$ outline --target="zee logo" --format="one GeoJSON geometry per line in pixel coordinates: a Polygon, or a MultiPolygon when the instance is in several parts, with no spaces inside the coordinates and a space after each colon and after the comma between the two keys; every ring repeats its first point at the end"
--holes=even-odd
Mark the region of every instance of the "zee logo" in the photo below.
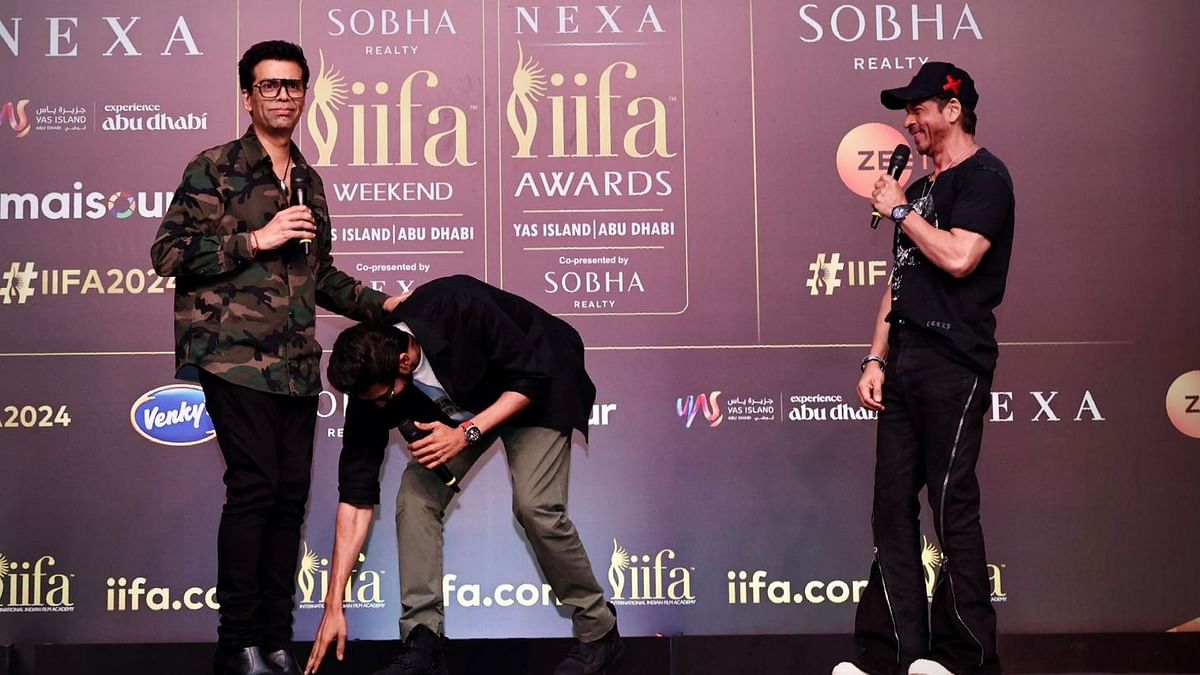
{"type": "Polygon", "coordinates": [[[202,388],[195,385],[168,385],[150,390],[136,400],[130,409],[130,421],[133,428],[146,439],[159,444],[173,446],[186,446],[202,443],[216,437],[212,421],[207,412],[202,388]]]}

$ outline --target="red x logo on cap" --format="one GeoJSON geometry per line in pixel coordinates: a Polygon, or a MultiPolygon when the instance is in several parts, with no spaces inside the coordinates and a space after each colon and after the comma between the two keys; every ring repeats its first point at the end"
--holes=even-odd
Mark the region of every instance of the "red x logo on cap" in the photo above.
{"type": "Polygon", "coordinates": [[[954,79],[952,75],[948,74],[946,77],[946,82],[943,86],[943,91],[953,91],[955,96],[960,96],[960,91],[961,79],[954,79]]]}

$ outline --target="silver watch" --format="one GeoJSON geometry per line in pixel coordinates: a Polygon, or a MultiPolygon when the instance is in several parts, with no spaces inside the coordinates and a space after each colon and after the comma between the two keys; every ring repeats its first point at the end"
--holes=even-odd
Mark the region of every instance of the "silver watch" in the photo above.
{"type": "Polygon", "coordinates": [[[911,204],[902,204],[893,208],[889,217],[897,224],[901,223],[904,219],[914,211],[915,207],[911,204]]]}

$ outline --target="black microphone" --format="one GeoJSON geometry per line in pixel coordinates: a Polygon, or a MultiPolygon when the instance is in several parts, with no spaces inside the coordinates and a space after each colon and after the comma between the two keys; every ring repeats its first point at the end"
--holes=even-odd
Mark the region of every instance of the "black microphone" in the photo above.
{"type": "MultiPolygon", "coordinates": [[[[417,428],[413,420],[405,418],[399,422],[398,428],[403,438],[410,444],[429,435],[431,432],[417,428]]],[[[448,468],[444,464],[432,469],[432,470],[452,492],[459,492],[458,480],[448,468]]]]}
{"type": "MultiPolygon", "coordinates": [[[[311,196],[308,173],[305,169],[298,167],[292,168],[290,187],[290,206],[296,206],[298,205],[307,206],[311,196]]],[[[303,254],[307,257],[310,253],[312,238],[299,239],[303,254]]]]}
{"type": "MultiPolygon", "coordinates": [[[[903,143],[897,145],[891,155],[887,171],[887,174],[898,181],[905,168],[911,155],[911,151],[908,145],[903,143]]],[[[872,229],[876,229],[883,214],[873,211],[870,226],[872,229]]]]}

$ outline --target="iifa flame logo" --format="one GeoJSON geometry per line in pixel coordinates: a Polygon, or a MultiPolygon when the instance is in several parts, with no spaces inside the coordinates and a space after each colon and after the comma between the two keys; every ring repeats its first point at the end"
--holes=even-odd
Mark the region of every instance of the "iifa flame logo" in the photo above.
{"type": "Polygon", "coordinates": [[[135,401],[130,410],[130,422],[134,429],[146,439],[159,444],[173,446],[186,446],[202,443],[215,437],[215,430],[211,419],[207,413],[203,390],[197,385],[168,385],[151,390],[144,394],[135,401]]]}
{"type": "Polygon", "coordinates": [[[419,141],[417,111],[430,105],[417,100],[419,94],[434,95],[440,83],[439,75],[429,70],[417,70],[408,75],[401,83],[398,94],[391,99],[384,99],[393,88],[386,80],[375,83],[373,91],[381,98],[368,106],[374,111],[374,126],[367,123],[366,104],[358,102],[367,92],[367,84],[357,81],[347,85],[345,76],[326,63],[323,51],[319,50],[319,72],[313,87],[313,103],[307,114],[307,129],[317,148],[316,166],[339,166],[334,157],[341,126],[337,111],[346,105],[352,112],[351,130],[352,154],[349,166],[418,166],[418,158],[433,167],[472,166],[477,162],[468,159],[468,124],[466,110],[456,105],[437,105],[430,108],[426,118],[429,125],[444,125],[435,133],[431,133],[424,140],[419,157],[414,157],[414,150],[419,141]],[[367,157],[367,136],[373,136],[375,155],[373,160],[367,157]],[[451,156],[439,152],[439,144],[454,151],[451,156]],[[396,143],[391,142],[393,128],[398,138],[396,143]]]}
{"type": "Polygon", "coordinates": [[[694,604],[696,600],[691,587],[691,569],[683,567],[668,567],[667,563],[676,559],[676,552],[669,548],[662,549],[653,555],[630,554],[614,539],[608,574],[608,579],[612,592],[611,600],[616,604],[636,605],[659,604],[694,604]]]}
{"type": "Polygon", "coordinates": [[[718,390],[707,394],[689,395],[685,398],[677,398],[677,415],[685,420],[685,428],[690,428],[698,413],[702,413],[704,417],[709,423],[710,428],[715,428],[725,420],[718,399],[722,392],[718,390]]]}
{"type": "Polygon", "coordinates": [[[618,157],[613,147],[614,135],[614,118],[622,118],[626,125],[620,149],[630,158],[673,157],[677,154],[668,150],[667,123],[667,107],[663,100],[652,96],[639,96],[632,99],[625,108],[625,116],[614,115],[614,101],[623,97],[613,93],[613,80],[618,74],[626,80],[636,80],[639,69],[629,61],[616,61],[608,65],[599,75],[594,94],[584,89],[589,83],[588,74],[581,72],[574,74],[572,81],[577,89],[569,97],[558,92],[568,82],[562,73],[553,73],[547,79],[543,66],[532,57],[526,57],[523,47],[518,41],[517,63],[512,78],[513,89],[507,100],[505,113],[509,128],[518,144],[514,158],[530,158],[539,156],[533,152],[539,128],[538,100],[546,98],[550,103],[551,151],[549,157],[561,158],[618,157]],[[590,139],[590,119],[598,119],[598,147],[593,148],[590,139]],[[568,135],[567,122],[567,107],[574,107],[573,126],[568,135]],[[650,141],[646,150],[639,149],[639,137],[644,133],[650,141]],[[575,141],[573,151],[568,152],[565,141],[572,136],[575,141]],[[589,98],[596,98],[597,111],[592,112],[589,107],[589,98]],[[644,107],[646,111],[645,119],[639,118],[644,107]]]}
{"type": "MultiPolygon", "coordinates": [[[[923,535],[921,556],[927,595],[932,598],[940,577],[939,573],[946,562],[946,557],[938,548],[923,535]]],[[[988,563],[987,568],[990,586],[990,594],[993,602],[1004,602],[1008,599],[1003,589],[1002,576],[1003,565],[988,563]]]]}
{"type": "MultiPolygon", "coordinates": [[[[304,551],[297,575],[297,587],[301,594],[300,604],[301,608],[321,607],[323,602],[329,591],[330,579],[329,559],[321,557],[304,542],[304,551]]],[[[358,566],[352,570],[343,592],[343,604],[350,607],[379,607],[383,606],[381,571],[361,569],[366,560],[365,554],[360,553],[357,560],[358,566]]]]}
{"type": "Polygon", "coordinates": [[[0,552],[0,608],[6,608],[10,611],[26,611],[30,612],[53,611],[73,611],[74,606],[71,600],[70,590],[71,582],[69,575],[49,572],[58,563],[53,556],[44,555],[31,562],[9,561],[4,554],[0,552]]]}

